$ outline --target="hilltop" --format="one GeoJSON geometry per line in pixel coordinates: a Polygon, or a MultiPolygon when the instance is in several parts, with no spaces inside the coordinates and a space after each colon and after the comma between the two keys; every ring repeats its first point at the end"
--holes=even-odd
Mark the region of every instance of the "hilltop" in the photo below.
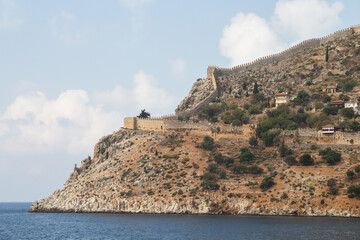
{"type": "Polygon", "coordinates": [[[330,216],[360,217],[360,175],[360,163],[358,157],[360,153],[360,119],[358,109],[360,70],[360,44],[359,25],[320,39],[307,40],[282,53],[260,59],[251,63],[229,69],[210,66],[207,71],[207,77],[196,81],[190,92],[179,105],[175,114],[156,118],[125,118],[124,127],[98,141],[94,148],[94,155],[83,160],[80,167],[76,166],[62,189],[54,192],[51,196],[34,202],[30,210],[34,212],[113,212],[242,214],[330,216]]]}

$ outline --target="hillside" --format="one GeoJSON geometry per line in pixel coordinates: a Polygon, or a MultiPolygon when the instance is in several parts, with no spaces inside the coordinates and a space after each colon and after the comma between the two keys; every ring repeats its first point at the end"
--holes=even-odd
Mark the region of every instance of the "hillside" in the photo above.
{"type": "Polygon", "coordinates": [[[360,80],[360,36],[355,31],[344,35],[342,30],[340,37],[326,38],[326,43],[319,46],[307,45],[303,50],[302,45],[296,46],[296,52],[286,51],[286,59],[280,59],[281,55],[263,59],[250,65],[242,66],[231,69],[223,69],[213,66],[209,67],[207,78],[197,80],[187,97],[180,103],[175,116],[161,118],[125,118],[125,127],[103,138],[95,145],[93,158],[85,158],[80,167],[76,166],[63,188],[54,192],[50,197],[33,202],[31,212],[95,212],[174,213],[245,214],[360,217],[360,135],[360,116],[356,108],[344,108],[344,103],[357,103],[360,80]],[[286,91],[287,103],[277,106],[274,94],[286,91]],[[323,91],[327,86],[335,86],[334,94],[323,91]],[[322,129],[325,124],[333,127],[330,134],[322,129]],[[340,107],[331,103],[340,99],[344,101],[340,107]]]}

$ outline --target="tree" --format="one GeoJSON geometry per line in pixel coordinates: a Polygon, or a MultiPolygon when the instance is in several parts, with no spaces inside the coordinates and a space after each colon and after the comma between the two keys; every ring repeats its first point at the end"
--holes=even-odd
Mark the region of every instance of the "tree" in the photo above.
{"type": "Polygon", "coordinates": [[[290,155],[292,154],[292,150],[290,149],[289,148],[284,142],[282,142],[279,147],[278,151],[279,151],[281,157],[287,157],[285,156],[290,155]]]}
{"type": "Polygon", "coordinates": [[[329,59],[329,49],[327,45],[326,47],[326,54],[325,59],[327,63],[329,59]]]}
{"type": "Polygon", "coordinates": [[[351,131],[356,132],[358,132],[360,130],[360,126],[359,122],[358,122],[354,120],[354,121],[351,122],[349,128],[350,126],[351,131]]]}
{"type": "Polygon", "coordinates": [[[257,141],[256,137],[252,136],[249,138],[249,144],[252,146],[257,146],[258,144],[258,139],[257,141]]]}
{"type": "Polygon", "coordinates": [[[338,108],[335,106],[328,105],[324,107],[323,112],[327,114],[328,115],[337,115],[338,111],[338,108]]]}
{"type": "Polygon", "coordinates": [[[141,113],[136,117],[141,118],[149,118],[150,117],[150,113],[146,112],[146,111],[144,108],[142,111],[141,109],[141,113]]]}
{"type": "Polygon", "coordinates": [[[347,177],[351,180],[355,178],[355,174],[353,170],[348,169],[346,173],[347,177]]]}
{"type": "Polygon", "coordinates": [[[360,185],[352,185],[350,186],[349,186],[347,191],[352,197],[356,196],[360,196],[360,185]]]}
{"type": "Polygon", "coordinates": [[[268,189],[274,185],[275,185],[275,182],[274,182],[272,177],[270,176],[266,176],[268,177],[265,177],[262,181],[260,185],[260,188],[264,190],[268,189]]]}
{"type": "Polygon", "coordinates": [[[355,114],[354,110],[351,108],[344,108],[340,110],[340,115],[349,119],[353,118],[355,114]]]}
{"type": "Polygon", "coordinates": [[[256,81],[255,83],[253,91],[253,94],[258,94],[259,92],[258,85],[256,81]]]}
{"type": "Polygon", "coordinates": [[[203,189],[208,190],[216,190],[220,188],[219,184],[217,184],[217,177],[216,175],[212,173],[207,172],[199,178],[203,181],[202,182],[201,185],[203,189]]]}
{"type": "Polygon", "coordinates": [[[218,169],[218,165],[215,163],[210,163],[207,168],[207,171],[211,173],[217,173],[218,169]]]}
{"type": "Polygon", "coordinates": [[[240,162],[249,162],[253,160],[254,159],[254,155],[246,148],[246,150],[243,150],[240,156],[240,162]]]}
{"type": "Polygon", "coordinates": [[[308,102],[310,98],[310,96],[306,91],[302,90],[300,90],[299,92],[298,90],[297,96],[294,100],[294,101],[296,105],[300,105],[304,104],[308,102]]]}
{"type": "Polygon", "coordinates": [[[218,154],[215,154],[214,158],[215,162],[217,162],[219,164],[223,164],[224,158],[222,154],[220,153],[216,153],[218,154]]]}
{"type": "Polygon", "coordinates": [[[327,152],[325,158],[328,164],[333,165],[338,162],[340,162],[341,158],[341,153],[339,153],[333,150],[331,150],[327,152]]]}
{"type": "Polygon", "coordinates": [[[331,101],[331,97],[329,95],[325,95],[327,96],[324,96],[322,100],[324,102],[322,103],[327,103],[331,101]]]}
{"type": "Polygon", "coordinates": [[[360,171],[360,165],[357,165],[355,168],[355,173],[356,171],[359,175],[360,171]]]}
{"type": "Polygon", "coordinates": [[[208,150],[211,150],[213,147],[214,142],[213,138],[212,138],[209,136],[205,136],[202,143],[201,144],[201,148],[208,150]]]}
{"type": "Polygon", "coordinates": [[[306,153],[307,154],[303,154],[300,158],[300,164],[303,166],[310,166],[314,164],[314,161],[312,157],[310,156],[312,155],[310,155],[306,153]]]}

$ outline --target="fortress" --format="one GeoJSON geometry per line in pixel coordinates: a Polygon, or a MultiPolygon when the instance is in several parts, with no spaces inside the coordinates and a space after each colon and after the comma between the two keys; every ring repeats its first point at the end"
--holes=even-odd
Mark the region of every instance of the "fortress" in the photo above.
{"type": "MultiPolygon", "coordinates": [[[[247,127],[217,126],[213,124],[199,123],[191,123],[178,120],[179,119],[193,116],[200,112],[206,105],[218,97],[221,91],[219,85],[221,82],[220,77],[237,74],[238,73],[245,70],[263,66],[285,60],[299,53],[309,49],[325,46],[328,42],[350,36],[356,33],[360,33],[360,25],[357,25],[338,31],[325,37],[306,40],[282,52],[268,56],[260,58],[251,62],[230,68],[220,68],[214,65],[208,66],[207,73],[207,80],[211,81],[212,91],[209,95],[195,106],[175,114],[158,117],[143,118],[131,117],[126,117],[124,120],[124,128],[131,129],[158,131],[164,132],[167,131],[194,131],[196,130],[208,135],[212,134],[213,136],[217,133],[232,134],[247,132],[249,133],[253,131],[254,126],[251,128],[247,127]]],[[[343,141],[348,143],[348,139],[343,141]]],[[[337,137],[342,139],[344,137],[337,137]]]]}

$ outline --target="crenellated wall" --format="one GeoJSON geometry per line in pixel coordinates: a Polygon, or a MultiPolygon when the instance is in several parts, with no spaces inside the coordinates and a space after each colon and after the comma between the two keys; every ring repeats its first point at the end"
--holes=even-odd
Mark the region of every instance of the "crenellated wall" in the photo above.
{"type": "Polygon", "coordinates": [[[333,33],[327,36],[319,38],[309,39],[302,42],[291,47],[290,48],[279,53],[273,54],[268,56],[262,57],[251,62],[232,67],[233,68],[217,68],[216,71],[218,74],[227,75],[236,73],[241,70],[260,66],[264,66],[268,64],[281,61],[286,59],[296,54],[305,50],[317,47],[324,45],[328,42],[339,38],[344,37],[360,32],[360,25],[355,25],[355,26],[341,30],[333,33]]]}

